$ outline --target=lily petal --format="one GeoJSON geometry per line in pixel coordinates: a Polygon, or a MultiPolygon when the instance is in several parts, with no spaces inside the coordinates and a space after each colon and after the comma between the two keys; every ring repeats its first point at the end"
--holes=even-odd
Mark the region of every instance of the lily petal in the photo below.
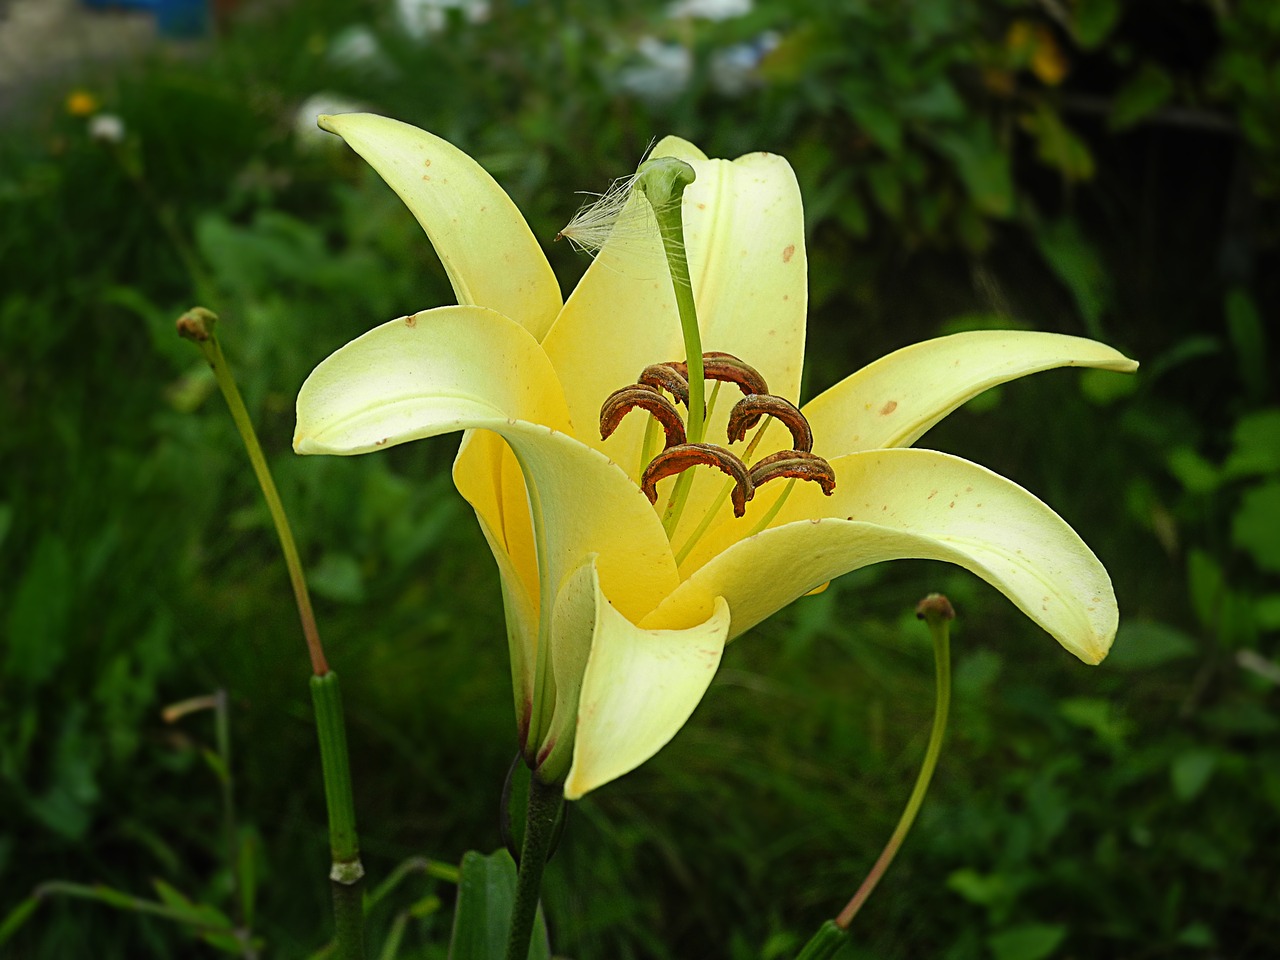
{"type": "MultiPolygon", "coordinates": [[[[754,153],[732,162],[695,159],[689,145],[671,138],[659,145],[691,163],[698,177],[684,194],[683,208],[686,245],[705,349],[734,353],[761,370],[774,392],[796,400],[803,356],[807,287],[801,200],[793,172],[782,157],[754,153]]],[[[631,214],[624,213],[621,226],[587,271],[543,343],[564,383],[572,421],[583,427],[583,441],[602,449],[636,477],[643,417],[629,418],[607,442],[586,434],[585,425],[596,423],[602,403],[613,390],[634,382],[642,369],[651,363],[684,358],[683,341],[670,279],[656,228],[639,233],[625,227],[631,214]]],[[[631,207],[647,202],[634,194],[631,207]]]]}
{"type": "MultiPolygon", "coordinates": [[[[708,618],[684,630],[646,630],[638,628],[611,605],[595,577],[582,576],[572,585],[577,595],[572,606],[576,619],[595,615],[588,656],[577,703],[577,721],[572,760],[563,791],[570,801],[636,768],[665,745],[685,723],[705,693],[719,665],[730,624],[730,609],[723,599],[713,600],[708,618]]],[[[559,770],[548,769],[549,776],[558,775],[559,770]]]]}
{"type": "Polygon", "coordinates": [[[522,215],[506,193],[476,161],[446,141],[410,125],[371,114],[344,114],[319,117],[321,127],[342,137],[395,190],[425,230],[442,263],[460,303],[488,307],[518,321],[540,341],[562,306],[559,286],[549,264],[522,215]]]}
{"type": "Polygon", "coordinates": [[[625,615],[638,619],[676,586],[678,579],[667,538],[649,501],[615,464],[570,436],[559,382],[540,346],[524,328],[491,310],[456,305],[432,310],[379,326],[334,353],[315,369],[299,392],[295,450],[300,453],[355,454],[416,439],[467,429],[487,429],[502,436],[515,452],[526,480],[534,485],[528,499],[547,539],[539,581],[552,590],[591,553],[598,553],[601,579],[612,600],[625,615]]]}
{"type": "MultiPolygon", "coordinates": [[[[837,476],[836,494],[828,499],[810,484],[798,484],[770,529],[729,547],[703,565],[641,625],[645,627],[670,627],[702,620],[721,596],[729,602],[733,615],[731,635],[736,637],[777,610],[838,575],[885,559],[912,558],[944,560],[963,566],[993,585],[1072,653],[1087,663],[1100,663],[1114,638],[1118,617],[1113,589],[1104,567],[1069,525],[1037,498],[1014,483],[968,461],[930,450],[890,449],[851,454],[831,461],[837,476]]],[[[714,554],[716,543],[698,546],[714,554]]]]}
{"type": "Polygon", "coordinates": [[[1069,366],[1098,368],[1132,373],[1139,365],[1106,345],[1088,339],[1051,333],[1016,331],[972,331],[924,341],[893,352],[859,370],[806,404],[802,409],[815,434],[814,452],[830,460],[843,454],[886,447],[910,446],[938,421],[970,399],[989,388],[1039,371],[1069,366]]]}

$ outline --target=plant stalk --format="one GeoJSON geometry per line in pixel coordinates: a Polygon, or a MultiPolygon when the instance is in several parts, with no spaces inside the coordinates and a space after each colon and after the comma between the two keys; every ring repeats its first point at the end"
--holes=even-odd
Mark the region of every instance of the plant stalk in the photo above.
{"type": "Polygon", "coordinates": [[[873,867],[854,896],[833,922],[842,930],[847,929],[886,871],[911,828],[922,804],[939,757],[947,726],[951,689],[949,642],[949,622],[956,616],[947,598],[939,594],[931,594],[917,606],[917,616],[926,621],[932,636],[936,671],[935,713],[925,757],[906,806],[894,831],[873,867]]]}
{"type": "Polygon", "coordinates": [[[555,826],[564,802],[562,786],[544,784],[535,773],[530,779],[529,793],[524,837],[519,865],[516,891],[506,955],[506,960],[527,960],[538,907],[542,878],[549,851],[555,836],[555,826]]]}

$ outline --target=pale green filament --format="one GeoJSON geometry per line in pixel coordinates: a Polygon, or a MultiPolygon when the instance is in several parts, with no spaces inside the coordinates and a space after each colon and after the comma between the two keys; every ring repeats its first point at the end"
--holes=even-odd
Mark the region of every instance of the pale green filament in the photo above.
{"type": "Polygon", "coordinates": [[[650,414],[647,419],[642,442],[639,464],[636,475],[637,480],[641,477],[655,454],[655,448],[660,427],[657,419],[650,414]]]}
{"type": "Polygon", "coordinates": [[[795,479],[791,479],[779,497],[748,535],[754,536],[764,531],[776,517],[785,503],[796,482],[795,479]]]}
{"type": "MultiPolygon", "coordinates": [[[[664,528],[670,540],[678,524],[691,489],[693,474],[692,468],[681,473],[677,480],[663,515],[664,528]]],[[[716,381],[707,408],[706,421],[709,422],[714,412],[721,385],[721,381],[716,381]]],[[[705,516],[700,530],[704,528],[707,522],[705,516]]]]}
{"type": "MultiPolygon", "coordinates": [[[[725,484],[720,493],[707,510],[698,526],[685,543],[675,554],[677,565],[682,564],[697,543],[707,531],[715,517],[729,497],[735,485],[732,481],[725,484]]],[[[773,418],[767,416],[748,445],[741,458],[746,465],[750,466],[755,451],[773,418]]],[[[713,392],[711,405],[713,409],[719,386],[718,381],[713,392]]]]}

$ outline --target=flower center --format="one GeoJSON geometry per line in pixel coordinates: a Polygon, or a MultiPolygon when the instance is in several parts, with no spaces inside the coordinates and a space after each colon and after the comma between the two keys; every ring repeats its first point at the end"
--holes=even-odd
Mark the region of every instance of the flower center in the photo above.
{"type": "MultiPolygon", "coordinates": [[[[690,390],[687,362],[675,361],[650,365],[641,372],[637,382],[614,391],[605,401],[600,412],[601,440],[610,437],[630,410],[639,408],[649,413],[652,425],[660,425],[665,434],[665,446],[654,455],[643,454],[639,486],[653,504],[657,503],[657,483],[703,464],[725,472],[730,481],[721,497],[714,501],[691,537],[676,554],[681,562],[704,532],[726,498],[731,498],[735,517],[742,518],[760,485],[782,478],[816,482],[829,497],[834,491],[835,475],[828,461],[812,453],[813,437],[809,423],[797,407],[784,398],[770,394],[764,377],[750,365],[727,353],[711,352],[701,355],[704,378],[737,386],[743,395],[729,413],[726,432],[729,444],[744,441],[749,431],[757,429],[740,458],[726,446],[705,442],[690,442],[677,402],[688,410],[691,395],[703,394],[704,390],[690,390]],[[777,451],[753,463],[752,459],[769,423],[776,419],[791,432],[791,448],[777,451]]],[[[690,486],[678,483],[662,515],[669,537],[675,529],[690,486]]],[[[776,504],[761,526],[769,522],[780,504],[776,504]]]]}

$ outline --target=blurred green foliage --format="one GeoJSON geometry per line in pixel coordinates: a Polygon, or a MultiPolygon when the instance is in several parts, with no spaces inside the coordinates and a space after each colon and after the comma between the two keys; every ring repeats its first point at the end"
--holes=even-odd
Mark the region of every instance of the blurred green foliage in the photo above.
{"type": "MultiPolygon", "coordinates": [[[[412,218],[357,157],[295,125],[294,111],[314,93],[336,94],[445,135],[483,162],[548,241],[587,191],[631,170],[652,137],[678,132],[717,156],[770,148],[792,160],[806,200],[812,293],[807,396],[892,347],[974,326],[1026,326],[1102,337],[1144,362],[1137,379],[1060,373],[994,391],[942,423],[923,442],[983,462],[1041,495],[1078,529],[1113,572],[1124,620],[1112,657],[1096,671],[1073,662],[981,582],[926,562],[859,571],[779,615],[734,647],[696,719],[652,763],[576,805],[546,888],[547,919],[560,954],[589,958],[787,957],[852,894],[893,825],[923,749],[931,700],[928,638],[907,614],[926,591],[942,588],[957,604],[955,720],[934,788],[911,839],[859,920],[848,957],[1222,956],[1265,957],[1280,951],[1274,899],[1280,775],[1277,639],[1280,629],[1280,404],[1276,375],[1279,18],[1271,0],[943,0],[911,4],[762,0],[746,15],[719,21],[667,16],[663,3],[610,11],[582,0],[496,4],[484,23],[447,9],[444,32],[413,39],[382,2],[249,6],[208,49],[76,77],[125,127],[122,142],[96,141],[63,107],[66,84],[30,94],[0,143],[0,914],[53,877],[252,916],[266,956],[306,956],[325,941],[327,851],[303,650],[269,521],[210,377],[171,323],[194,300],[213,308],[306,557],[332,659],[346,681],[358,811],[371,878],[396,877],[376,900],[370,927],[403,957],[443,957],[452,887],[429,869],[391,873],[408,856],[448,859],[496,846],[498,793],[514,744],[500,600],[489,557],[448,477],[449,438],[350,460],[295,459],[289,451],[293,396],[317,361],[377,321],[452,299],[446,279],[412,218]],[[213,725],[200,713],[166,725],[164,705],[222,687],[229,691],[240,831],[234,869],[224,854],[213,725]]],[[[182,926],[50,894],[7,946],[16,957],[213,955],[182,926]]],[[[560,244],[549,251],[567,291],[585,264],[560,244]]]]}

